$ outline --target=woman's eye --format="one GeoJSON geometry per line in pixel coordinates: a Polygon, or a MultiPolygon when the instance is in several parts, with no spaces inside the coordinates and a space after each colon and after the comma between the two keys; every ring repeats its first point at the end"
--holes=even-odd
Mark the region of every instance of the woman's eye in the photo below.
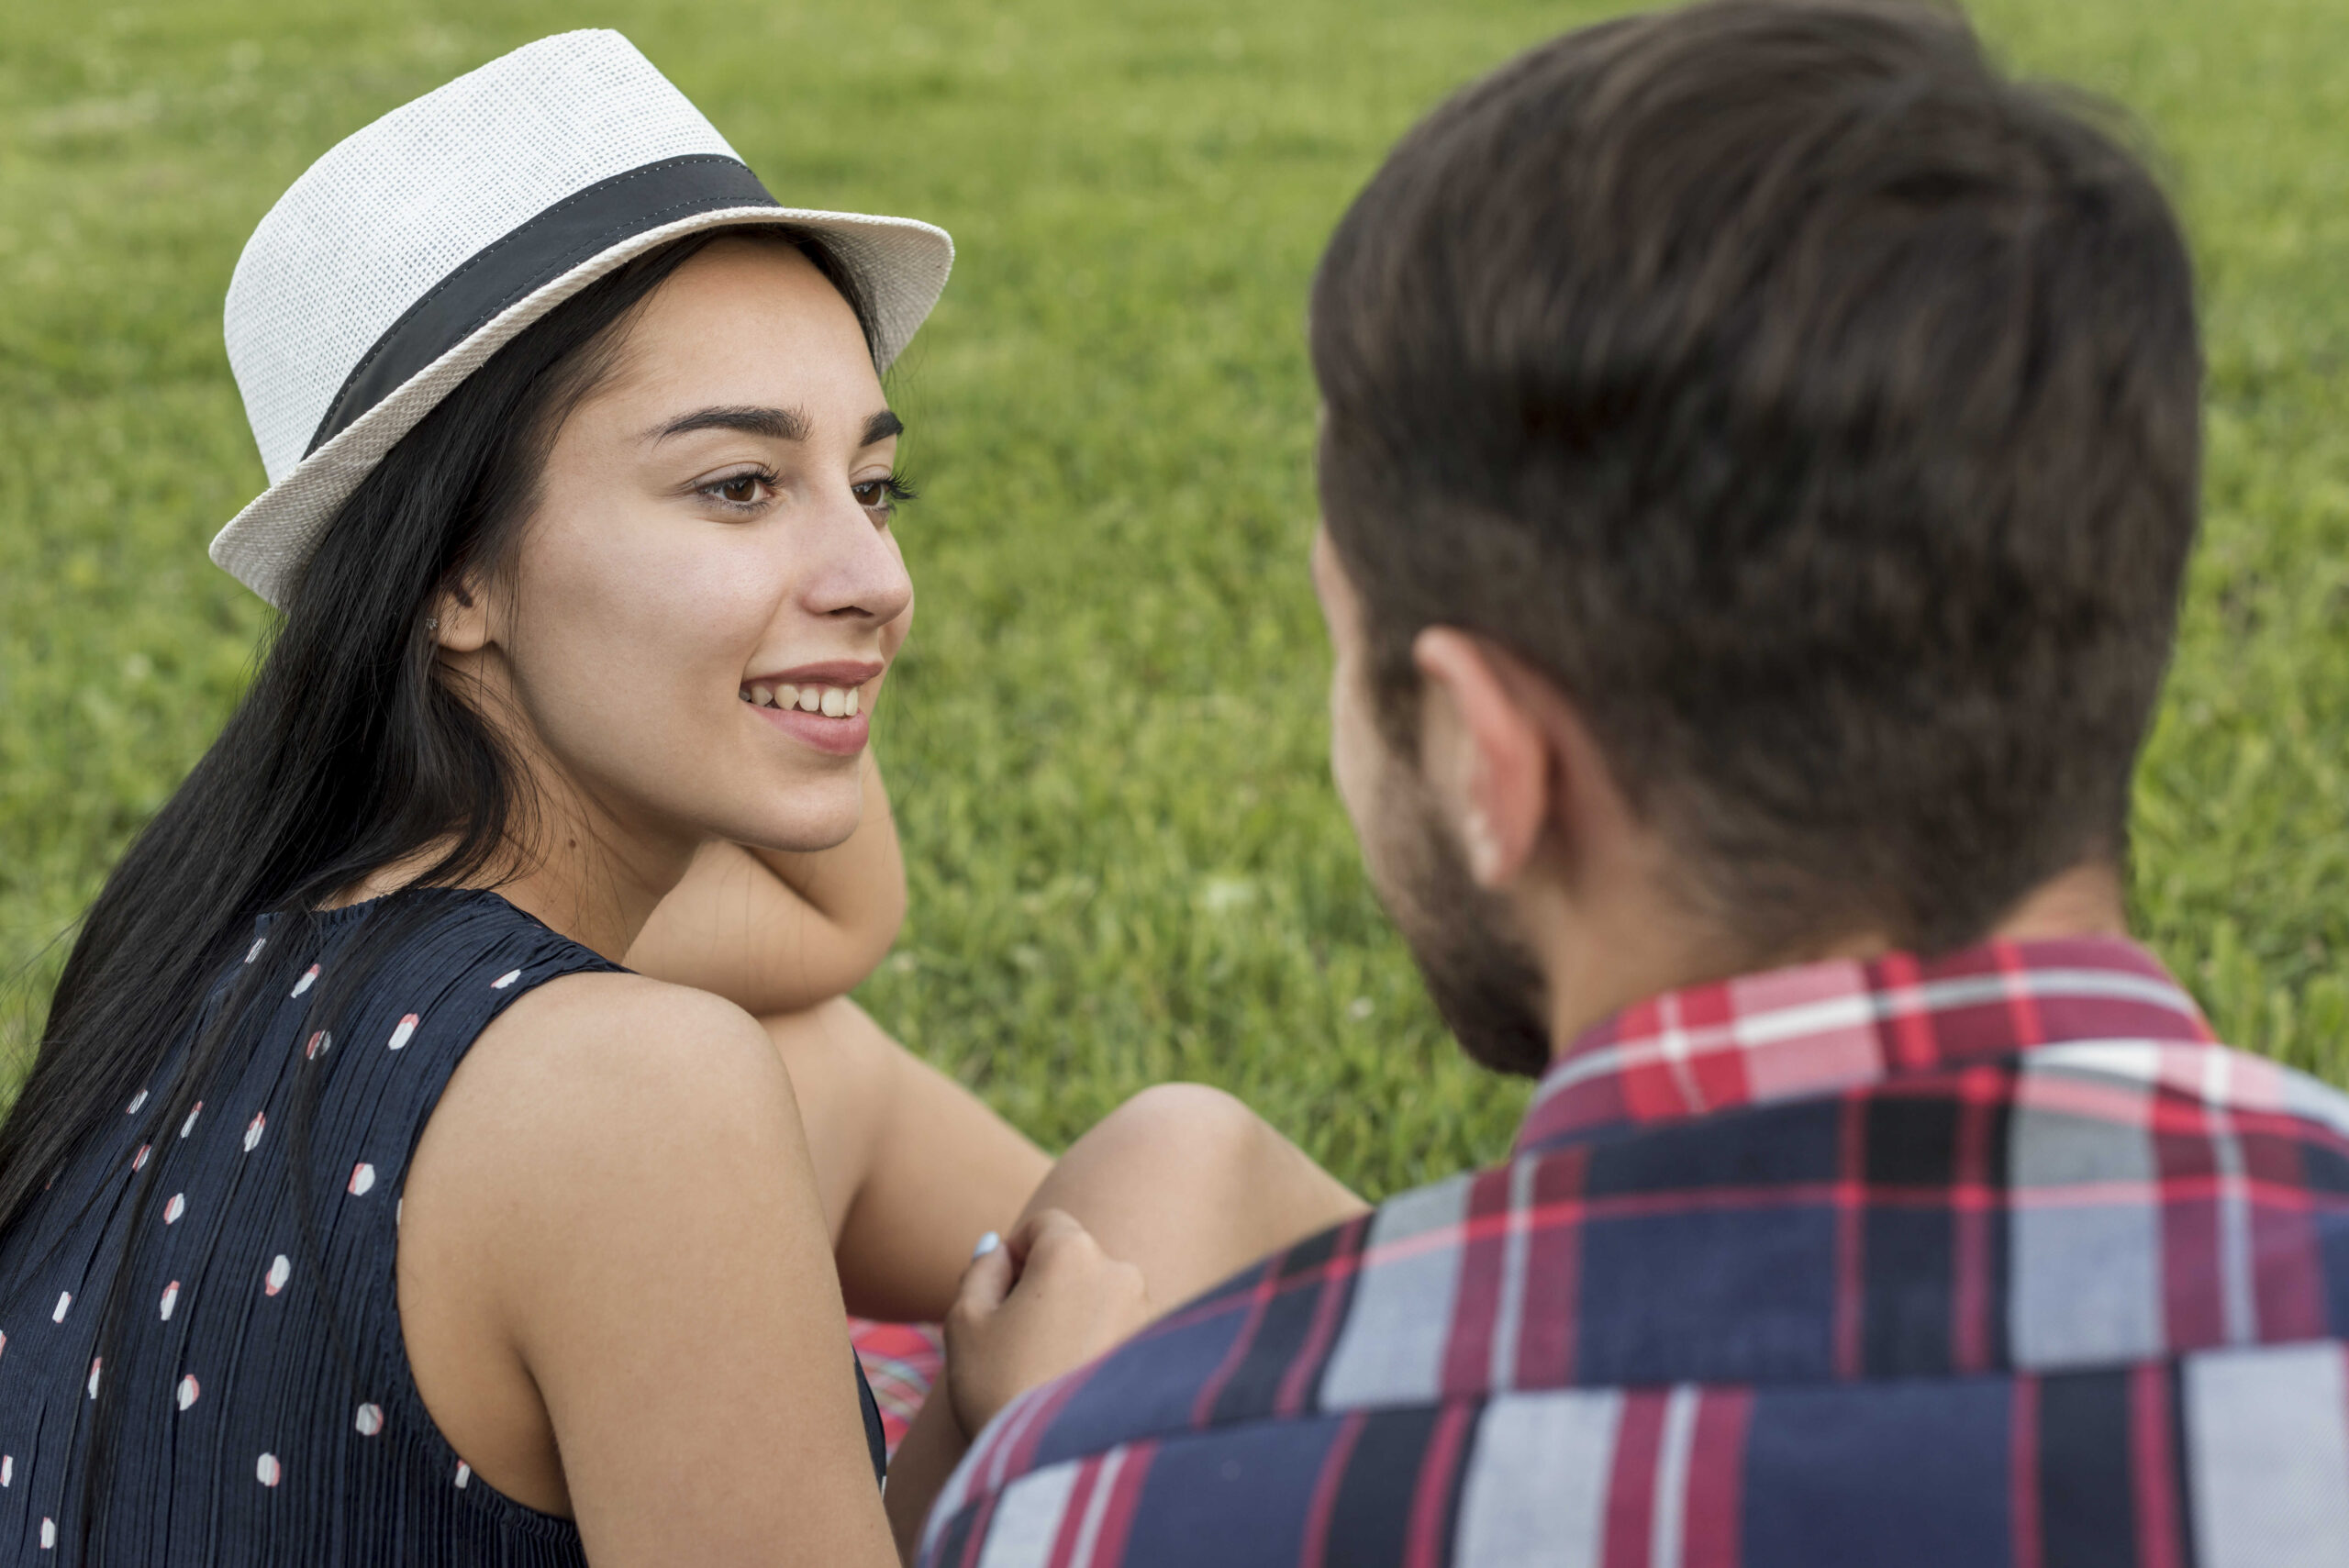
{"type": "Polygon", "coordinates": [[[852,485],[852,491],[863,507],[885,520],[892,515],[899,503],[914,499],[914,492],[899,475],[892,475],[857,483],[852,485]]]}
{"type": "Polygon", "coordinates": [[[699,493],[730,506],[746,506],[754,505],[763,499],[762,492],[772,483],[769,476],[755,470],[713,481],[699,487],[699,493]]]}

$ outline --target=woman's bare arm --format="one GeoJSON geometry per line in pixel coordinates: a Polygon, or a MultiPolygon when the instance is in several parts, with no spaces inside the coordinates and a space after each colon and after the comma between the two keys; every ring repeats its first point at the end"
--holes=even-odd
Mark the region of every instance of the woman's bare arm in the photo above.
{"type": "Polygon", "coordinates": [[[484,1481],[532,1506],[574,1518],[597,1568],[656,1563],[859,1565],[878,1568],[895,1560],[860,1417],[841,1299],[789,1078],[754,1020],[718,998],[631,976],[591,975],[550,982],[484,1032],[434,1111],[406,1184],[398,1296],[411,1362],[431,1415],[484,1481]]]}
{"type": "Polygon", "coordinates": [[[684,881],[660,904],[627,956],[629,966],[646,975],[718,994],[760,1018],[802,1011],[851,991],[870,973],[893,945],[906,912],[905,869],[888,798],[877,762],[867,753],[863,818],[851,838],[828,851],[789,854],[715,843],[701,852],[684,881]]]}

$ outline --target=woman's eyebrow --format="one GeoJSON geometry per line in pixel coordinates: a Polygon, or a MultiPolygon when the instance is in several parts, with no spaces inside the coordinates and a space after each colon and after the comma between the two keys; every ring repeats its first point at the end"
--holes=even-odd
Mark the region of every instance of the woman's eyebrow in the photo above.
{"type": "Polygon", "coordinates": [[[744,406],[706,407],[683,416],[648,431],[646,439],[653,442],[704,429],[725,429],[796,442],[807,439],[811,428],[807,416],[797,409],[744,406]]]}
{"type": "MultiPolygon", "coordinates": [[[[807,439],[811,425],[805,414],[797,409],[750,406],[708,406],[674,418],[648,432],[645,439],[655,443],[673,437],[706,429],[724,429],[796,442],[807,439]]],[[[902,433],[906,426],[895,412],[885,408],[866,418],[860,445],[867,448],[902,433]]]]}

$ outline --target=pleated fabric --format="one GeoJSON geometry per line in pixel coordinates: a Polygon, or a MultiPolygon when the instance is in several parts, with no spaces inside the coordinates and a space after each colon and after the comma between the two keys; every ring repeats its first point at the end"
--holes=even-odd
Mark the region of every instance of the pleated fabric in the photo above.
{"type": "Polygon", "coordinates": [[[406,1357],[396,1311],[395,1270],[401,1190],[410,1156],[448,1080],[483,1028],[531,988],[562,975],[616,968],[486,891],[420,890],[327,914],[300,930],[262,921],[151,1083],[58,1174],[39,1202],[0,1239],[0,1561],[39,1566],[96,1559],[107,1564],[474,1564],[537,1568],[584,1562],[575,1526],[512,1501],[475,1476],[426,1413],[406,1357]],[[235,1011],[229,1051],[210,1084],[175,1083],[190,1041],[225,1008],[235,1011]],[[92,1423],[104,1401],[107,1432],[95,1507],[84,1507],[92,1423]],[[102,1321],[115,1292],[117,1320],[100,1365],[102,1321]]]}

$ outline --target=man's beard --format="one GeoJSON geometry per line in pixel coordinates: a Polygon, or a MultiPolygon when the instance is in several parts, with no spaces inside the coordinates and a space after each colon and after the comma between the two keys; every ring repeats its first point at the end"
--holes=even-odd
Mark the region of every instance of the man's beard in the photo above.
{"type": "Polygon", "coordinates": [[[1505,904],[1475,884],[1416,773],[1399,762],[1390,766],[1386,823],[1369,859],[1379,898],[1402,935],[1436,1006],[1468,1057],[1488,1070],[1538,1078],[1551,1064],[1545,982],[1531,952],[1515,933],[1505,904]]]}

